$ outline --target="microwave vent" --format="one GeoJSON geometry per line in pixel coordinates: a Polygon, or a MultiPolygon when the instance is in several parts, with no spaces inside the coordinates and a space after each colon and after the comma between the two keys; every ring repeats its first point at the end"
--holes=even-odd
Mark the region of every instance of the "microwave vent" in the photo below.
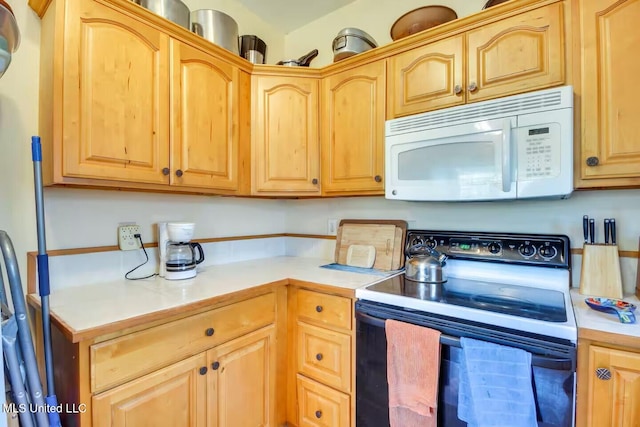
{"type": "Polygon", "coordinates": [[[510,116],[566,107],[571,107],[572,100],[563,100],[563,96],[571,98],[572,90],[567,91],[560,89],[518,95],[501,99],[470,104],[458,107],[454,107],[439,111],[435,111],[390,121],[388,129],[390,134],[403,133],[430,128],[435,128],[449,125],[510,116]]]}

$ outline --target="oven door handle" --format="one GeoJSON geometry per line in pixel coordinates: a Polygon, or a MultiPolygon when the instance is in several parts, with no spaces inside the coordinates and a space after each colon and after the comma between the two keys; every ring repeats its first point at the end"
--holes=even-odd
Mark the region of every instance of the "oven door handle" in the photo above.
{"type": "MultiPolygon", "coordinates": [[[[570,371],[573,369],[573,364],[571,359],[567,358],[556,358],[532,354],[531,365],[537,367],[546,368],[551,370],[570,371]]],[[[385,319],[383,319],[366,314],[362,312],[356,311],[355,315],[356,319],[362,322],[376,327],[385,328],[385,319]]],[[[441,334],[440,339],[441,344],[461,348],[460,338],[443,334],[441,334]]]]}

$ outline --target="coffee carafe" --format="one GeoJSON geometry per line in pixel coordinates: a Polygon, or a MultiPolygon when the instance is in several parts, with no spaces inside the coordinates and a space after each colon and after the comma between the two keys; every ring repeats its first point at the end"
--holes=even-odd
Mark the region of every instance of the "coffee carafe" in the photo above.
{"type": "Polygon", "coordinates": [[[190,242],[194,231],[195,223],[174,222],[158,223],[159,235],[159,242],[160,258],[159,275],[169,280],[174,280],[185,279],[195,277],[196,273],[196,266],[204,261],[204,253],[202,247],[199,243],[190,242]]]}

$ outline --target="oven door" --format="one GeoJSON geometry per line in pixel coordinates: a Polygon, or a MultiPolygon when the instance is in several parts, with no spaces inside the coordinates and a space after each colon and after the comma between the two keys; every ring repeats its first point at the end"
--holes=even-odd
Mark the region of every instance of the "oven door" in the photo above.
{"type": "Polygon", "coordinates": [[[356,427],[389,427],[385,321],[390,318],[441,330],[443,334],[441,340],[442,345],[438,410],[438,425],[446,427],[467,426],[457,417],[458,379],[461,350],[458,337],[463,336],[521,347],[532,353],[534,392],[539,426],[552,427],[571,427],[574,422],[575,400],[575,346],[569,343],[565,346],[553,339],[544,350],[542,336],[521,336],[523,344],[519,346],[516,331],[490,329],[471,322],[462,323],[456,319],[399,309],[382,304],[358,301],[356,307],[356,427]]]}
{"type": "Polygon", "coordinates": [[[414,131],[385,137],[386,156],[386,198],[405,200],[438,201],[454,201],[512,199],[516,198],[516,176],[512,150],[512,131],[516,126],[517,117],[481,121],[433,129],[414,131]]]}

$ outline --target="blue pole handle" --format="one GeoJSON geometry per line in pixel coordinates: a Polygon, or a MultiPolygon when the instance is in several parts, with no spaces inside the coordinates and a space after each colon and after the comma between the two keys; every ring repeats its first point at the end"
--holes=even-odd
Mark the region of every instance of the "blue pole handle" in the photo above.
{"type": "Polygon", "coordinates": [[[32,160],[35,162],[41,162],[42,160],[41,138],[38,136],[32,136],[32,141],[31,145],[32,151],[32,160]]]}
{"type": "Polygon", "coordinates": [[[39,287],[39,293],[41,297],[50,295],[49,265],[48,254],[38,254],[37,257],[38,281],[39,287]]]}

